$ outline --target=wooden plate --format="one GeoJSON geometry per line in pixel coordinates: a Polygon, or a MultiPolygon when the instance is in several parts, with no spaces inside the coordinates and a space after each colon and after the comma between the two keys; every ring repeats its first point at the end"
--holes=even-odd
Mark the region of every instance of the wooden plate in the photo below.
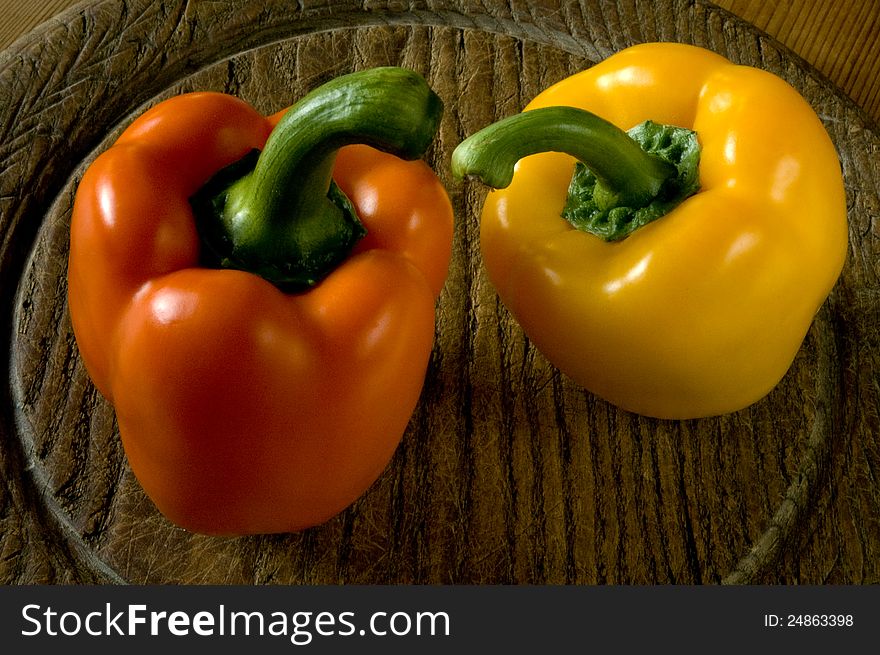
{"type": "Polygon", "coordinates": [[[851,582],[878,580],[878,495],[868,482],[878,464],[878,395],[878,132],[851,102],[789,51],[713,5],[687,1],[551,2],[270,2],[202,3],[104,0],[84,3],[20,41],[0,57],[0,262],[2,329],[9,342],[9,372],[0,415],[0,577],[1,582],[266,583],[594,583],[851,582]],[[235,93],[268,114],[291,103],[306,91],[340,73],[380,65],[403,65],[421,71],[448,106],[430,161],[449,189],[457,217],[453,266],[438,308],[436,343],[422,398],[398,452],[382,478],[351,508],[325,525],[297,534],[233,539],[205,538],[173,527],[155,510],[126,466],[111,408],[94,390],[79,359],[66,308],[66,262],[73,193],[85,167],[143,109],[181,91],[210,89],[235,93]],[[635,42],[672,39],[708,47],[737,62],[759,66],[786,78],[814,105],[841,153],[848,190],[851,250],[843,277],[822,310],[789,374],[767,398],[742,412],[714,419],[679,422],[650,420],[617,410],[568,382],[534,350],[497,299],[479,263],[477,214],[486,190],[476,184],[454,182],[449,175],[449,153],[466,134],[516,111],[546,86],[635,42]]]}

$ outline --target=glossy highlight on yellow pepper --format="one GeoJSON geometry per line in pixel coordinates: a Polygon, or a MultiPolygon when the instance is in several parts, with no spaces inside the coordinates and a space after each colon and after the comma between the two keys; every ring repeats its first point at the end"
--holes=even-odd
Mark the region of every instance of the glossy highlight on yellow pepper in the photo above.
{"type": "Polygon", "coordinates": [[[841,272],[847,248],[846,202],[840,166],[834,146],[812,108],[790,85],[766,71],[734,64],[707,50],[682,44],[658,43],[631,47],[539,94],[524,111],[563,105],[587,110],[626,130],[646,120],[694,129],[702,149],[699,170],[700,190],[664,216],[619,241],[608,242],[577,229],[560,217],[576,160],[556,151],[521,158],[508,188],[489,192],[481,218],[481,248],[485,267],[501,299],[545,357],[580,385],[626,410],[661,418],[695,418],[741,410],[765,396],[787,372],[815,315],[841,272]]]}

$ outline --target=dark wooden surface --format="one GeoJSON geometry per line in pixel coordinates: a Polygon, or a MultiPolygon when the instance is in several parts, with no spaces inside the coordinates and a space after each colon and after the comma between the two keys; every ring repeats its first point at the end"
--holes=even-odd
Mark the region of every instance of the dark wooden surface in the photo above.
{"type": "MultiPolygon", "coordinates": [[[[880,121],[880,0],[725,0],[715,0],[715,4],[729,11],[770,35],[807,61],[846,93],[876,121],[880,121]]],[[[84,0],[0,0],[0,49],[6,48],[17,38],[84,0]]],[[[533,6],[550,5],[542,0],[530,0],[533,6]]]]}
{"type": "Polygon", "coordinates": [[[880,498],[876,476],[880,464],[878,242],[880,137],[867,114],[790,51],[715,5],[683,1],[598,3],[414,2],[280,2],[205,3],[95,0],[18,41],[0,57],[0,325],[10,347],[0,418],[0,583],[40,582],[235,583],[715,583],[719,582],[872,583],[880,582],[880,498]],[[448,106],[430,161],[448,185],[457,220],[453,266],[438,307],[436,343],[421,402],[394,460],[380,480],[353,507],[326,525],[295,535],[223,539],[194,536],[170,525],[155,511],[126,466],[110,406],[93,390],[79,359],[66,310],[66,254],[71,201],[83,168],[138,112],[165,97],[185,90],[212,89],[236,93],[266,112],[276,111],[326,79],[349,70],[389,63],[421,70],[448,106]],[[513,114],[544,87],[634,42],[675,39],[712,48],[737,62],[761,66],[786,78],[812,102],[840,151],[847,186],[851,239],[844,275],[818,317],[790,373],[767,398],[740,413],[698,421],[657,421],[622,412],[572,385],[535,352],[495,297],[480,265],[476,216],[485,191],[480,185],[450,180],[449,155],[461,138],[496,118],[513,114]]]}

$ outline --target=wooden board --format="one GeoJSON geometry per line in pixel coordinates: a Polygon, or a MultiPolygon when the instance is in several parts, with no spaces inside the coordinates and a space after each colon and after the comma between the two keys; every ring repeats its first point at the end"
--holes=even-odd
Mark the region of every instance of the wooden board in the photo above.
{"type": "Polygon", "coordinates": [[[10,345],[0,422],[0,582],[265,583],[863,583],[880,581],[880,501],[875,474],[880,466],[878,243],[880,137],[858,108],[789,51],[715,6],[683,0],[596,2],[290,2],[105,1],[82,4],[17,44],[0,58],[0,325],[10,345]],[[70,209],[77,182],[88,163],[143,109],[181,91],[210,89],[235,93],[267,113],[288,105],[309,89],[340,73],[380,65],[403,65],[421,71],[448,104],[439,137],[428,158],[446,183],[457,216],[453,265],[438,307],[436,341],[422,398],[394,460],[377,483],[354,506],[325,525],[298,534],[225,539],[194,535],[174,527],[157,513],[126,466],[111,408],[92,387],[80,361],[66,308],[66,262],[70,209]],[[670,39],[708,47],[737,62],[759,66],[786,78],[814,105],[839,149],[846,179],[851,240],[845,271],[787,376],[767,398],[740,413],[698,421],[657,421],[622,412],[571,384],[536,352],[497,299],[480,264],[477,215],[486,189],[450,179],[449,156],[464,135],[517,110],[546,86],[635,42],[670,39]]]}

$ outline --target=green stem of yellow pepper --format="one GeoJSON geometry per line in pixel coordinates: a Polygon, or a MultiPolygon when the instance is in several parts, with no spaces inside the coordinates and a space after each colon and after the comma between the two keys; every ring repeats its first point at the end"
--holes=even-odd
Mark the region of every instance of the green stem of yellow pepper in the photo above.
{"type": "Polygon", "coordinates": [[[473,174],[493,188],[504,188],[510,184],[516,162],[523,157],[547,151],[562,152],[578,159],[562,216],[577,228],[594,234],[608,241],[620,240],[644,225],[664,215],[699,188],[698,172],[699,150],[696,133],[686,129],[649,122],[638,125],[627,133],[595,114],[571,107],[557,106],[528,111],[509,117],[487,127],[466,139],[453,151],[452,172],[459,179],[473,174]]]}

